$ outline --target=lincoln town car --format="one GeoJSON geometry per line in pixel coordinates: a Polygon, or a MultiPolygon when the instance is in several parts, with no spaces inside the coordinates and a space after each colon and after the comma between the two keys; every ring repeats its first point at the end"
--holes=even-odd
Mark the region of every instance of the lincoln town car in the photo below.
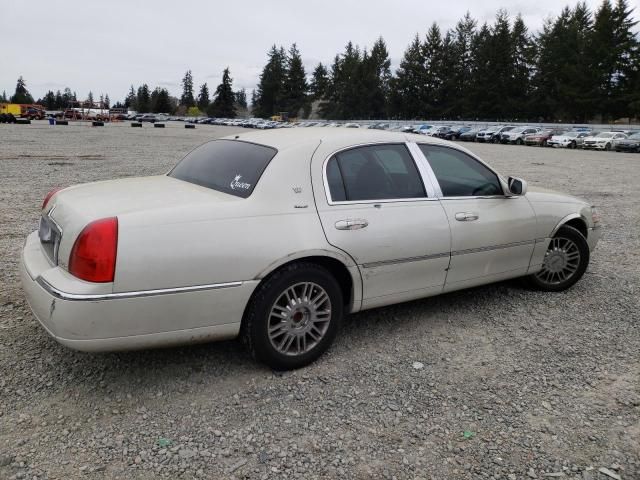
{"type": "Polygon", "coordinates": [[[42,206],[39,229],[26,238],[20,268],[24,292],[36,319],[55,340],[75,350],[102,351],[159,347],[241,337],[253,357],[276,369],[298,368],[315,360],[331,345],[346,314],[523,276],[530,287],[554,293],[571,287],[583,276],[601,232],[600,215],[590,203],[568,195],[530,186],[521,178],[502,176],[472,152],[448,141],[416,134],[373,130],[312,128],[244,133],[210,141],[192,150],[166,175],[119,179],[72,186],[48,193],[42,206]]]}

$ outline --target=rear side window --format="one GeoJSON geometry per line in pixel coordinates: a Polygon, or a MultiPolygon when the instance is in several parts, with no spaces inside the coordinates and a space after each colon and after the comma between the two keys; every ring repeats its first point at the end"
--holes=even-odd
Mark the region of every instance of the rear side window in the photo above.
{"type": "Polygon", "coordinates": [[[390,199],[422,198],[427,196],[420,176],[413,160],[406,147],[398,144],[376,145],[355,148],[338,153],[329,160],[326,169],[327,180],[332,201],[360,201],[390,199]]]}
{"type": "Polygon", "coordinates": [[[204,144],[191,151],[168,175],[175,178],[243,198],[250,196],[265,169],[277,152],[274,148],[242,141],[228,140],[216,140],[204,144]]]}

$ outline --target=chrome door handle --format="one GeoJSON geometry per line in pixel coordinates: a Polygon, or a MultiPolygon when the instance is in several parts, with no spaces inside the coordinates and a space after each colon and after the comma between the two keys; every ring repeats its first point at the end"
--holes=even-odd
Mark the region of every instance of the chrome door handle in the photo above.
{"type": "Polygon", "coordinates": [[[458,221],[473,221],[478,219],[479,215],[475,213],[465,212],[459,212],[455,214],[455,219],[458,221]]]}
{"type": "Polygon", "coordinates": [[[368,226],[368,221],[363,219],[346,219],[344,220],[340,220],[335,223],[335,228],[339,230],[355,230],[364,228],[368,226]]]}

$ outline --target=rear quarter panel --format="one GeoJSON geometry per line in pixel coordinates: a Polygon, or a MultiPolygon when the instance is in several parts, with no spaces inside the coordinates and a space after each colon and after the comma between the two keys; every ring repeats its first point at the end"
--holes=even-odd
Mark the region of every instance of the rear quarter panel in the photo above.
{"type": "Polygon", "coordinates": [[[266,169],[251,196],[243,201],[212,204],[203,203],[189,208],[181,207],[127,214],[119,217],[119,241],[114,291],[118,292],[241,281],[259,278],[288,259],[299,258],[309,252],[324,252],[327,256],[339,257],[347,266],[350,260],[326,242],[315,207],[310,177],[310,161],[313,149],[308,146],[290,148],[277,154],[266,169]]]}

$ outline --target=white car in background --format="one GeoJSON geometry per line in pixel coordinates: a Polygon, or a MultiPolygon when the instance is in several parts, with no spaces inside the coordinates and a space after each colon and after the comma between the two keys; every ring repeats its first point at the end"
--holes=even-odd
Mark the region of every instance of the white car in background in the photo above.
{"type": "Polygon", "coordinates": [[[583,149],[592,149],[609,151],[612,148],[614,141],[628,138],[626,134],[619,132],[601,132],[594,136],[589,136],[585,137],[582,145],[583,149]]]}
{"type": "Polygon", "coordinates": [[[560,291],[570,287],[583,276],[601,232],[597,211],[584,200],[543,189],[528,188],[525,180],[502,176],[468,150],[446,141],[412,134],[361,129],[308,128],[243,133],[212,141],[193,150],[166,175],[121,179],[73,186],[48,194],[42,206],[39,230],[26,237],[20,268],[23,287],[34,315],[50,335],[67,347],[88,351],[121,350],[203,342],[241,336],[254,357],[277,369],[298,368],[313,361],[329,347],[345,314],[523,276],[533,287],[546,291],[560,291]]]}
{"type": "Polygon", "coordinates": [[[565,148],[574,149],[581,147],[585,138],[592,134],[591,132],[579,131],[568,131],[558,135],[553,135],[547,142],[548,146],[565,148]]]}
{"type": "Polygon", "coordinates": [[[524,144],[524,138],[528,135],[534,134],[542,131],[542,129],[537,127],[532,127],[524,126],[522,127],[516,127],[510,130],[504,132],[500,134],[500,139],[501,143],[512,143],[520,145],[524,144]]]}

